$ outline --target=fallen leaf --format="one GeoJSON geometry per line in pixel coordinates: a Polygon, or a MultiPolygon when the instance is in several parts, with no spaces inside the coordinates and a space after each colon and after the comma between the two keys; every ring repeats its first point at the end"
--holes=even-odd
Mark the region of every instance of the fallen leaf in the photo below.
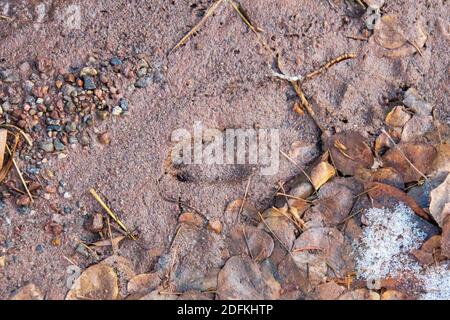
{"type": "Polygon", "coordinates": [[[117,275],[111,267],[103,264],[96,264],[86,269],[74,283],[71,290],[66,294],[66,300],[117,300],[119,292],[118,287],[118,279],[117,275]]]}
{"type": "Polygon", "coordinates": [[[404,111],[402,107],[400,106],[395,106],[387,115],[385,121],[386,124],[393,127],[402,127],[410,120],[412,116],[408,112],[404,111]]]}
{"type": "Polygon", "coordinates": [[[375,26],[374,33],[373,37],[376,43],[384,48],[389,49],[397,49],[403,46],[407,41],[407,40],[403,34],[401,29],[395,17],[391,15],[384,15],[378,22],[375,26]]]}
{"type": "Polygon", "coordinates": [[[431,265],[444,260],[441,256],[440,252],[442,237],[439,235],[435,235],[424,242],[420,249],[411,250],[411,254],[415,256],[415,257],[421,264],[426,266],[431,265]]]}
{"type": "Polygon", "coordinates": [[[159,274],[155,272],[153,273],[146,273],[137,275],[129,280],[127,287],[128,294],[132,294],[145,292],[149,292],[153,290],[158,287],[161,282],[161,279],[159,274]]]}
{"type": "Polygon", "coordinates": [[[442,234],[441,247],[441,254],[447,258],[450,259],[450,203],[447,203],[444,208],[443,211],[443,217],[444,215],[443,222],[442,234]]]}
{"type": "Polygon", "coordinates": [[[319,300],[336,300],[346,289],[346,288],[337,284],[333,281],[332,281],[316,286],[314,294],[316,299],[319,300]]]}
{"type": "Polygon", "coordinates": [[[221,300],[268,300],[279,299],[281,289],[278,285],[278,290],[274,291],[272,286],[267,283],[258,265],[247,256],[234,256],[228,259],[218,276],[218,283],[217,294],[221,300]]]}
{"type": "Polygon", "coordinates": [[[432,166],[433,168],[433,173],[446,172],[450,172],[450,144],[443,143],[436,146],[437,154],[437,156],[432,166]]]}
{"type": "Polygon", "coordinates": [[[444,208],[446,204],[450,202],[450,175],[449,173],[443,183],[433,190],[431,191],[430,196],[431,200],[429,209],[431,214],[436,222],[442,227],[443,226],[444,212],[444,208]]]}
{"type": "Polygon", "coordinates": [[[345,175],[355,175],[356,170],[361,167],[364,168],[371,168],[373,164],[373,157],[371,149],[367,145],[363,136],[356,132],[350,131],[340,133],[330,136],[324,135],[323,139],[324,143],[324,149],[330,150],[334,165],[336,166],[337,170],[341,172],[345,175]],[[341,147],[339,148],[335,146],[343,145],[346,148],[344,152],[341,147]]]}
{"type": "Polygon", "coordinates": [[[312,183],[315,189],[317,190],[330,179],[335,176],[336,172],[336,171],[333,166],[328,163],[329,162],[322,161],[313,168],[311,172],[311,177],[312,183]]]}
{"type": "Polygon", "coordinates": [[[381,294],[381,300],[408,300],[408,296],[406,294],[399,291],[393,290],[388,290],[381,294]]]}
{"type": "Polygon", "coordinates": [[[426,134],[433,129],[433,117],[431,116],[414,115],[404,126],[403,129],[401,139],[402,142],[421,142],[426,140],[426,134]]]}
{"type": "Polygon", "coordinates": [[[389,185],[377,182],[366,182],[364,185],[367,192],[368,196],[372,199],[374,207],[382,208],[383,207],[395,207],[399,203],[403,203],[414,211],[415,214],[424,219],[430,221],[431,219],[427,213],[419,206],[417,204],[414,200],[401,190],[389,185]]]}
{"type": "Polygon", "coordinates": [[[376,171],[372,173],[372,177],[373,181],[380,182],[386,184],[391,185],[397,188],[401,189],[404,187],[404,183],[402,175],[396,170],[394,168],[388,167],[384,167],[386,168],[380,168],[376,170],[376,171]]]}
{"type": "Polygon", "coordinates": [[[31,283],[19,289],[10,299],[11,300],[44,300],[44,298],[41,292],[38,287],[35,284],[31,283]]]}
{"type": "Polygon", "coordinates": [[[418,181],[422,178],[422,174],[426,175],[431,172],[433,162],[437,156],[437,151],[433,146],[422,143],[400,143],[395,147],[387,151],[382,158],[384,165],[387,166],[392,167],[402,174],[404,182],[406,183],[418,181]],[[409,160],[414,166],[414,167],[407,161],[409,160]]]}
{"type": "Polygon", "coordinates": [[[372,296],[370,291],[366,289],[356,289],[351,291],[350,291],[343,294],[337,299],[339,300],[371,300],[372,296]]]}
{"type": "Polygon", "coordinates": [[[265,231],[259,228],[252,226],[236,225],[230,232],[229,246],[230,254],[232,255],[249,254],[253,259],[257,261],[261,261],[271,256],[274,248],[274,241],[272,237],[265,231]]]}

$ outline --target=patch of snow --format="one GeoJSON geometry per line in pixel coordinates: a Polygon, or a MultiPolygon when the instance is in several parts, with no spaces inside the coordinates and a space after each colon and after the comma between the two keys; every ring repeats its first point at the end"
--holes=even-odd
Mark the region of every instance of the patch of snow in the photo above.
{"type": "Polygon", "coordinates": [[[422,282],[425,293],[420,296],[420,300],[450,300],[450,265],[441,265],[428,268],[419,278],[422,282]]]}

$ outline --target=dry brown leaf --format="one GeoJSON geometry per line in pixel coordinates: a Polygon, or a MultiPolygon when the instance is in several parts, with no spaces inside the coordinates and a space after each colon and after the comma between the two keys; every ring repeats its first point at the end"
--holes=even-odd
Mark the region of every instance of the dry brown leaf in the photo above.
{"type": "Polygon", "coordinates": [[[104,247],[111,246],[115,248],[116,248],[121,241],[127,237],[123,236],[119,236],[117,237],[116,237],[111,240],[112,239],[103,240],[93,243],[90,245],[97,247],[104,247]]]}
{"type": "Polygon", "coordinates": [[[421,172],[424,176],[430,173],[432,169],[432,164],[437,156],[437,151],[433,146],[422,143],[402,143],[389,150],[384,154],[382,158],[385,165],[392,167],[398,171],[403,177],[404,183],[419,181],[422,177],[421,172]],[[408,162],[410,161],[414,166],[414,167],[408,162]]]}
{"type": "Polygon", "coordinates": [[[324,136],[323,138],[325,150],[330,150],[334,165],[336,166],[337,170],[341,172],[345,175],[355,175],[356,170],[359,168],[371,168],[373,161],[372,151],[365,142],[365,139],[359,133],[351,131],[340,133],[330,136],[324,136]],[[340,145],[340,148],[335,147],[340,145]],[[343,145],[346,150],[343,150],[343,145]]]}
{"type": "Polygon", "coordinates": [[[387,115],[385,121],[386,124],[393,127],[402,127],[410,120],[412,116],[408,112],[404,111],[402,107],[401,106],[397,106],[391,110],[387,115]]]}
{"type": "Polygon", "coordinates": [[[6,150],[7,136],[8,133],[6,129],[0,129],[0,170],[3,166],[4,158],[6,150]]]}
{"type": "Polygon", "coordinates": [[[450,203],[448,203],[444,206],[443,213],[443,217],[444,215],[443,222],[442,234],[441,249],[441,254],[447,258],[450,259],[450,203]]]}
{"type": "Polygon", "coordinates": [[[86,269],[74,283],[71,290],[66,294],[66,300],[117,300],[119,292],[118,285],[118,277],[114,270],[109,266],[102,264],[96,264],[86,269]]]}
{"type": "Polygon", "coordinates": [[[372,172],[372,177],[373,181],[380,182],[386,184],[391,185],[397,188],[402,189],[404,186],[402,175],[393,168],[389,167],[385,167],[387,168],[380,168],[378,169],[374,172],[372,172]]]}
{"type": "Polygon", "coordinates": [[[311,178],[314,188],[317,190],[324,184],[330,180],[330,179],[336,175],[336,171],[333,166],[328,163],[329,162],[322,161],[313,168],[311,172],[311,178]]]}
{"type": "Polygon", "coordinates": [[[147,292],[147,293],[153,290],[158,287],[161,282],[160,274],[156,273],[143,273],[145,274],[141,274],[137,275],[131,279],[128,283],[127,288],[128,293],[131,294],[147,292]]]}
{"type": "Polygon", "coordinates": [[[444,182],[435,189],[431,191],[430,196],[431,200],[429,209],[431,214],[437,223],[442,227],[443,225],[444,216],[443,214],[445,205],[450,202],[450,174],[448,174],[444,182]]]}
{"type": "Polygon", "coordinates": [[[450,172],[450,144],[443,143],[436,146],[437,154],[437,156],[433,164],[433,171],[434,173],[443,172],[450,172]]]}
{"type": "Polygon", "coordinates": [[[407,40],[403,34],[401,28],[398,23],[396,18],[391,15],[384,15],[375,26],[374,33],[374,39],[376,43],[384,48],[389,49],[397,49],[403,46],[407,41],[407,40]]]}
{"type": "Polygon", "coordinates": [[[381,300],[408,300],[408,296],[405,294],[399,291],[393,290],[386,290],[381,296],[381,300]]]}
{"type": "Polygon", "coordinates": [[[377,182],[366,182],[364,186],[367,193],[372,200],[375,207],[392,207],[396,205],[400,202],[411,208],[415,214],[424,219],[430,221],[431,219],[427,213],[416,203],[414,199],[409,196],[401,190],[389,185],[377,182]]]}

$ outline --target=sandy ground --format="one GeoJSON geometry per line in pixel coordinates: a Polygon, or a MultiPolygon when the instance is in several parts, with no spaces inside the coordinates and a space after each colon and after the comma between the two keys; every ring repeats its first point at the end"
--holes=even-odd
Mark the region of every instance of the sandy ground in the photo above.
{"type": "MultiPolygon", "coordinates": [[[[185,200],[209,218],[223,220],[224,209],[228,203],[243,196],[250,171],[246,168],[208,167],[208,172],[193,170],[188,181],[181,182],[171,175],[164,175],[164,161],[170,151],[170,134],[176,128],[192,128],[194,121],[202,121],[205,127],[222,129],[259,127],[280,129],[282,150],[288,153],[296,141],[301,146],[296,161],[304,167],[320,153],[320,132],[307,116],[300,117],[291,110],[296,96],[287,83],[270,78],[274,52],[279,53],[285,69],[289,74],[305,74],[336,56],[351,52],[359,56],[336,66],[324,75],[305,84],[304,90],[324,127],[335,130],[356,129],[369,139],[373,138],[402,89],[413,86],[434,106],[437,117],[448,124],[450,103],[449,92],[450,59],[448,55],[450,2],[443,1],[387,1],[385,12],[399,15],[406,24],[421,23],[429,36],[422,56],[416,53],[399,59],[386,58],[373,41],[354,40],[348,37],[361,34],[365,22],[354,15],[343,1],[333,1],[292,0],[268,1],[240,1],[254,23],[264,31],[261,36],[271,49],[265,50],[256,37],[229,6],[222,5],[191,40],[173,53],[168,52],[199,19],[212,1],[90,1],[44,1],[51,10],[40,23],[36,22],[36,1],[10,1],[9,16],[18,16],[13,22],[0,21],[0,65],[11,66],[42,56],[50,58],[58,69],[76,66],[92,55],[107,57],[117,53],[124,56],[142,53],[162,77],[161,81],[130,95],[130,115],[118,121],[109,121],[98,129],[111,132],[112,142],[110,146],[94,145],[90,150],[74,149],[66,159],[52,159],[48,166],[56,175],[55,181],[64,181],[73,199],[58,199],[60,206],[72,208],[72,212],[57,217],[65,226],[61,246],[55,247],[50,244],[51,237],[44,227],[55,216],[45,200],[39,201],[28,215],[20,215],[10,203],[3,209],[13,222],[10,226],[0,222],[0,249],[7,240],[7,268],[1,271],[0,297],[5,298],[29,281],[42,289],[47,299],[62,299],[66,293],[66,269],[69,264],[62,256],[73,257],[78,238],[90,236],[82,227],[83,215],[100,209],[87,192],[92,186],[101,192],[126,224],[138,230],[142,241],[141,247],[129,240],[121,245],[120,253],[131,260],[139,273],[152,270],[157,260],[147,249],[160,248],[167,249],[174,235],[179,209],[178,204],[163,200],[160,189],[168,196],[185,200]],[[68,5],[82,3],[81,30],[66,30],[58,18],[58,12],[68,5]],[[43,244],[45,250],[36,253],[37,244],[43,244]],[[35,14],[26,16],[26,9],[35,14]],[[163,176],[160,188],[157,182],[163,176]]],[[[178,267],[178,290],[186,289],[193,280],[202,278],[209,270],[224,264],[225,235],[216,235],[206,232],[185,236],[178,267]]],[[[257,175],[251,179],[248,198],[258,209],[269,206],[278,181],[286,181],[298,174],[298,169],[282,157],[279,174],[266,177],[257,175]]],[[[74,255],[81,267],[93,261],[74,255]]]]}

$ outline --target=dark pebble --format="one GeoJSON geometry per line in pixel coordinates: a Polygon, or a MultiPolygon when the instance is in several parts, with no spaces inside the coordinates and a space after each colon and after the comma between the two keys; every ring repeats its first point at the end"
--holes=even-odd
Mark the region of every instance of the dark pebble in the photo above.
{"type": "Polygon", "coordinates": [[[123,111],[127,111],[128,109],[128,104],[127,100],[126,100],[123,98],[122,97],[119,101],[119,106],[123,111]]]}
{"type": "Polygon", "coordinates": [[[62,129],[60,125],[48,125],[46,128],[47,131],[55,131],[60,132],[62,129]]]}
{"type": "Polygon", "coordinates": [[[138,88],[144,88],[148,86],[151,83],[152,79],[151,77],[147,76],[146,76],[139,79],[138,80],[135,84],[135,87],[138,88]]]}
{"type": "Polygon", "coordinates": [[[110,59],[110,63],[113,67],[114,66],[122,65],[122,60],[117,57],[114,57],[110,59]]]}
{"type": "Polygon", "coordinates": [[[96,89],[96,85],[94,79],[92,77],[88,76],[83,76],[83,89],[86,90],[92,90],[96,89]]]}
{"type": "Polygon", "coordinates": [[[44,250],[44,246],[42,244],[38,244],[35,249],[37,251],[35,252],[42,253],[44,250]]]}
{"type": "Polygon", "coordinates": [[[54,143],[54,147],[56,151],[63,151],[65,148],[64,144],[62,143],[60,139],[56,138],[53,143],[54,143]]]}

